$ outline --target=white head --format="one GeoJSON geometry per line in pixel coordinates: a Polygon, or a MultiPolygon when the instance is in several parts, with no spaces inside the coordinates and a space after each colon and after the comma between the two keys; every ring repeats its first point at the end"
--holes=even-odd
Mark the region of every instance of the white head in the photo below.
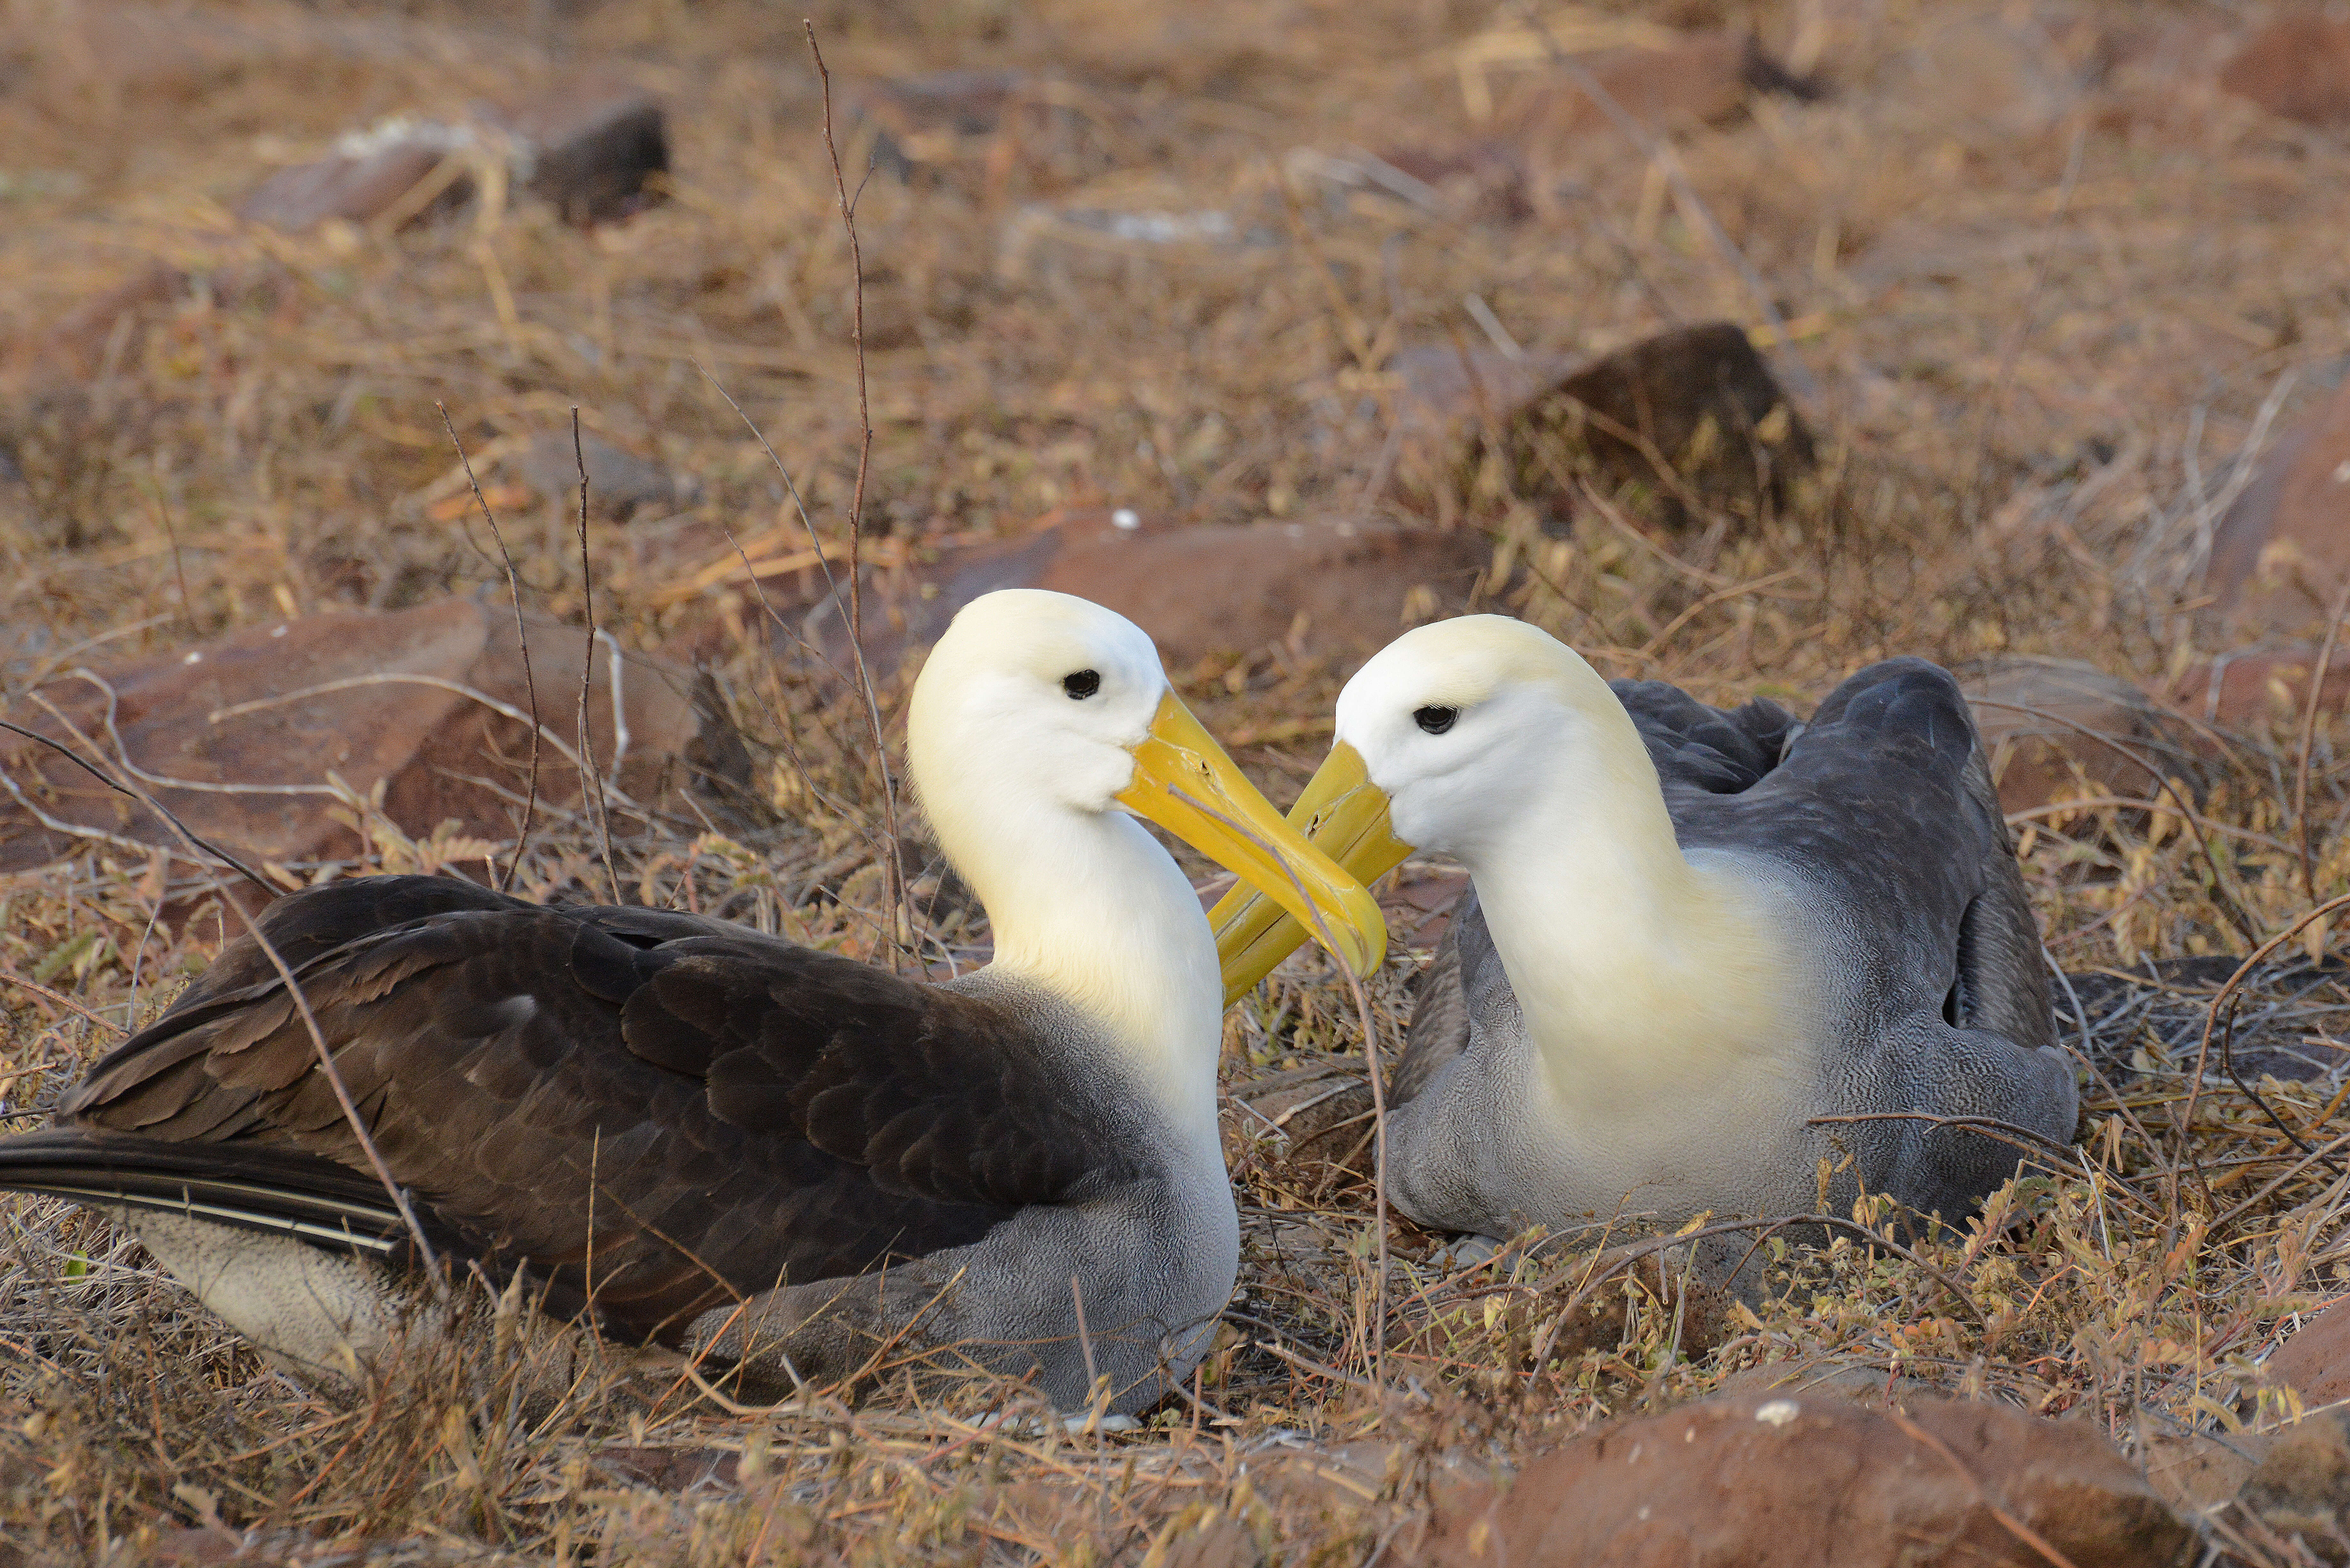
{"type": "MultiPolygon", "coordinates": [[[[1538,628],[1510,618],[1484,614],[1439,622],[1407,632],[1369,660],[1346,685],[1336,703],[1334,748],[1293,809],[1290,819],[1353,876],[1370,883],[1418,849],[1454,854],[1471,867],[1483,890],[1490,875],[1528,866],[1570,836],[1562,828],[1580,822],[1610,854],[1631,854],[1648,879],[1669,875],[1679,861],[1654,771],[1629,718],[1604,680],[1579,656],[1538,628]]],[[[1303,933],[1264,900],[1238,888],[1211,913],[1230,996],[1250,987],[1303,940],[1303,933]]]]}
{"type": "Polygon", "coordinates": [[[1197,994],[1211,1057],[1221,1004],[1206,924],[1194,894],[1170,857],[1128,814],[1152,820],[1323,930],[1361,972],[1376,967],[1384,950],[1385,928],[1369,893],[1287,826],[1170,691],[1151,640],[1124,618],[1082,598],[1017,588],[984,595],[963,608],[934,648],[911,695],[908,740],[910,773],[947,856],[988,909],[996,937],[996,970],[1024,974],[1139,1035],[1159,1027],[1197,994]]]}
{"type": "Polygon", "coordinates": [[[1475,859],[1482,850],[1500,851],[1524,813],[1575,782],[1560,774],[1586,764],[1611,770],[1619,763],[1627,736],[1642,769],[1648,764],[1620,704],[1582,657],[1538,628],[1512,618],[1482,614],[1435,623],[1407,632],[1367,662],[1344,687],[1336,705],[1336,739],[1355,750],[1368,778],[1387,796],[1394,836],[1408,845],[1475,859]]]}
{"type": "Polygon", "coordinates": [[[944,817],[1050,805],[1095,815],[1118,808],[1117,796],[1134,783],[1137,749],[1147,737],[1170,689],[1152,640],[1125,618],[1083,598],[1042,590],[1007,589],[982,596],[960,611],[934,648],[912,692],[907,733],[910,767],[935,824],[951,839],[955,828],[944,817]]]}

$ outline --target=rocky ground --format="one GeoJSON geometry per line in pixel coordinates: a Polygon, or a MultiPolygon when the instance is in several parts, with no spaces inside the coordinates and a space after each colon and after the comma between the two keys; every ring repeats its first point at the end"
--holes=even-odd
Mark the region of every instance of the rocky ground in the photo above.
{"type": "MultiPolygon", "coordinates": [[[[2350,652],[2336,648],[2350,551],[2350,26],[2330,12],[2242,4],[1811,0],[1495,8],[1452,0],[833,6],[808,18],[728,0],[0,2],[0,702],[24,733],[0,733],[0,1114],[28,1118],[215,951],[254,895],[156,808],[276,884],[413,868],[712,910],[849,953],[971,962],[988,935],[875,755],[858,669],[887,729],[924,644],[961,602],[1008,583],[1087,593],[1143,622],[1189,698],[1278,801],[1314,767],[1343,675],[1400,627],[1473,606],[1544,623],[1608,672],[1804,705],[1869,658],[1920,652],[1960,670],[1994,755],[2089,1088],[2074,1168],[2011,1188],[1962,1241],[1785,1255],[1760,1308],[1691,1291],[1653,1255],[1463,1257],[1399,1221],[1379,1279],[1363,1136],[1363,1032],[1334,976],[1301,957],[1230,1017],[1227,1128],[1248,1243],[1241,1291],[1196,1389],[1127,1435],[973,1422],[1017,1391],[744,1413],[681,1378],[593,1375],[554,1406],[525,1397],[542,1345],[481,1365],[422,1357],[350,1400],[271,1375],[100,1224],[51,1202],[0,1203],[0,1562],[263,1563],[1269,1562],[2302,1563],[2350,1557],[2350,1260],[2337,1116],[2350,1075],[2334,927],[2350,877],[2350,652]]],[[[1389,1049],[1459,875],[1410,864],[1386,894],[1400,940],[1371,998],[1389,1049]]]]}

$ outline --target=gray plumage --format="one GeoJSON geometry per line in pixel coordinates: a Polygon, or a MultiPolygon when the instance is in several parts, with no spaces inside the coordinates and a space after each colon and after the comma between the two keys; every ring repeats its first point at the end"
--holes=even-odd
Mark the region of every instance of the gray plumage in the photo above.
{"type": "Polygon", "coordinates": [[[1389,1097],[1389,1179],[1398,1206],[1426,1225],[1505,1237],[1533,1222],[1560,1230],[1639,1213],[1669,1223],[1704,1208],[1719,1216],[1804,1213],[1818,1208],[1820,1160],[1839,1168],[1825,1196],[1831,1212],[1846,1211],[1857,1189],[1891,1195],[1913,1211],[1959,1220],[2017,1169],[2017,1142],[1917,1118],[1988,1117],[2059,1144],[2072,1138],[2078,1111],[2074,1071],[2056,1043],[2043,951],[1968,707],[1948,672],[1918,659],[1871,665],[1836,689],[1806,726],[1767,701],[1717,711],[1661,682],[1611,682],[1648,750],[1681,852],[1784,898],[1794,946],[1815,987],[1816,1039],[1795,1019],[1779,1044],[1794,1082],[1783,1106],[1661,1107],[1601,1158],[1556,1144],[1528,1113],[1543,1070],[1475,890],[1464,896],[1427,972],[1389,1097]],[[1820,1124],[1813,1117],[1889,1116],[1901,1118],[1820,1124]]]}

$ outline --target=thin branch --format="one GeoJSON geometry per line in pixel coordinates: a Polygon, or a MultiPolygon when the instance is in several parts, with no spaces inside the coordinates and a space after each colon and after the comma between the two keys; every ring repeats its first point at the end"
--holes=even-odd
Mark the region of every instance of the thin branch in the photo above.
{"type": "MultiPolygon", "coordinates": [[[[821,86],[824,138],[852,263],[852,339],[856,353],[858,394],[861,430],[859,453],[848,515],[849,549],[847,562],[850,639],[861,681],[865,684],[869,723],[881,781],[883,814],[888,853],[882,857],[886,904],[903,923],[902,944],[910,948],[913,938],[913,916],[899,863],[896,793],[862,644],[860,547],[862,514],[875,433],[869,409],[864,328],[861,250],[854,218],[854,204],[847,189],[834,132],[830,78],[811,21],[804,19],[804,26],[821,86]]],[[[899,968],[901,933],[891,930],[885,944],[893,972],[899,968]]]]}
{"type": "Polygon", "coordinates": [[[478,505],[496,545],[507,578],[530,713],[531,751],[526,799],[517,835],[504,878],[494,876],[494,884],[499,891],[515,880],[536,807],[540,758],[540,723],[517,571],[510,552],[472,468],[469,456],[458,436],[444,403],[436,400],[435,406],[454,445],[478,505]]]}
{"type": "Polygon", "coordinates": [[[588,545],[589,478],[585,465],[578,406],[571,407],[571,431],[579,485],[577,535],[582,570],[583,604],[587,628],[577,711],[579,763],[583,803],[592,801],[590,821],[598,829],[599,846],[614,906],[622,902],[611,846],[608,810],[604,796],[604,781],[595,763],[588,714],[597,632],[593,602],[592,570],[588,545]]]}
{"type": "Polygon", "coordinates": [[[2350,611],[2350,579],[2346,579],[2337,594],[2328,619],[2327,631],[2310,683],[2299,740],[2293,801],[2300,861],[2306,897],[2314,903],[2316,899],[2314,851],[2306,805],[2315,729],[2321,707],[2324,683],[2336,649],[2345,613],[2350,611]]]}
{"type": "MultiPolygon", "coordinates": [[[[232,869],[275,899],[285,891],[224,850],[199,836],[150,793],[130,788],[108,777],[72,750],[49,737],[6,721],[0,721],[0,727],[54,750],[83,770],[102,785],[148,806],[169,823],[190,846],[214,857],[218,864],[232,869]]],[[[113,836],[99,834],[113,842],[113,836]]]]}

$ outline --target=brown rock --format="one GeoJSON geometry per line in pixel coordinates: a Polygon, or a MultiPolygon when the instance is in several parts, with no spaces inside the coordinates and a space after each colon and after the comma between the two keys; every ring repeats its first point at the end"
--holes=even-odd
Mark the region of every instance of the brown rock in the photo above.
{"type": "Polygon", "coordinates": [[[1299,182],[1319,185],[1327,206],[1341,213],[1364,195],[1400,202],[1426,213],[1474,221],[1512,223],[1533,216],[1525,158],[1518,149],[1494,140],[1479,140],[1449,144],[1429,143],[1391,146],[1379,152],[1352,151],[1335,156],[1309,148],[1295,149],[1284,161],[1284,169],[1299,182]]]}
{"type": "Polygon", "coordinates": [[[515,176],[527,190],[554,205],[568,223],[582,226],[621,220],[659,199],[671,158],[664,111],[654,97],[624,85],[588,80],[488,113],[486,119],[515,139],[515,176]]]}
{"type": "Polygon", "coordinates": [[[1438,1510],[1429,1556],[1443,1563],[1533,1568],[1876,1568],[2070,1563],[2076,1568],[2164,1568],[2185,1562],[2197,1541],[2093,1425],[2040,1419],[2004,1406],[1918,1400],[1907,1414],[1834,1399],[1754,1395],[1711,1399],[1605,1427],[1525,1467],[1507,1489],[1492,1489],[1438,1510]]]}
{"type": "Polygon", "coordinates": [[[1106,171],[1115,161],[1110,134],[1121,116],[1097,90],[1069,80],[1017,70],[959,70],[856,84],[844,94],[847,115],[870,148],[860,159],[902,181],[932,180],[959,173],[976,174],[991,192],[1001,192],[1016,167],[1045,164],[1066,179],[1106,171]]]}
{"type": "Polygon", "coordinates": [[[1982,740],[2003,809],[2012,815],[2073,798],[2114,797],[2133,801],[2161,799],[2166,777],[2197,777],[2196,758],[2182,739],[2182,729],[2136,685],[2076,660],[2011,655],[1976,661],[1958,671],[1982,740]]]}
{"type": "Polygon", "coordinates": [[[111,351],[118,353],[120,362],[134,363],[140,346],[137,336],[147,316],[186,296],[189,276],[178,268],[158,264],[75,307],[44,335],[9,355],[11,369],[39,367],[78,378],[96,375],[111,351]]]}
{"type": "MultiPolygon", "coordinates": [[[[50,679],[7,715],[14,722],[125,767],[197,834],[244,857],[289,864],[352,857],[359,849],[353,829],[329,814],[344,807],[326,778],[330,772],[362,798],[380,789],[384,815],[412,837],[452,821],[466,836],[511,839],[528,784],[529,728],[490,703],[526,714],[532,705],[512,614],[492,605],[452,599],[397,612],[336,611],[248,628],[192,649],[50,679]]],[[[612,792],[649,809],[687,784],[740,784],[748,760],[691,673],[598,640],[588,704],[589,743],[612,792]],[[627,747],[616,745],[613,684],[617,670],[627,747]]],[[[107,789],[48,749],[15,734],[0,734],[0,870],[24,870],[93,845],[181,846],[170,827],[143,805],[107,789]]],[[[527,646],[543,726],[538,799],[557,807],[579,798],[579,774],[557,746],[575,744],[579,669],[588,648],[582,629],[535,620],[527,646]]],[[[615,831],[629,830],[626,806],[614,810],[615,831]]]]}
{"type": "Polygon", "coordinates": [[[1442,940],[1455,906],[1471,885],[1466,870],[1430,868],[1415,872],[1408,867],[1378,889],[1382,910],[1388,921],[1391,942],[1418,950],[1431,950],[1442,940]]]}
{"type": "Polygon", "coordinates": [[[514,183],[553,204],[569,223],[583,225],[622,219],[656,199],[656,182],[670,168],[664,112],[653,98],[624,87],[588,81],[504,107],[482,106],[471,125],[395,118],[343,137],[328,156],[277,171],[239,203],[238,215],[289,232],[304,231],[329,219],[400,227],[453,211],[474,193],[472,166],[503,153],[514,183]]]}
{"type": "Polygon", "coordinates": [[[2276,115],[2312,125],[2331,126],[2350,123],[2350,25],[2313,13],[2279,18],[2267,26],[2220,70],[2220,87],[2276,115]]]}
{"type": "Polygon", "coordinates": [[[376,130],[347,136],[328,157],[278,170],[252,192],[236,208],[239,216],[288,232],[302,232],[331,218],[366,224],[398,211],[397,224],[403,225],[451,209],[470,197],[473,185],[471,177],[443,164],[463,157],[469,136],[453,128],[431,122],[394,121],[376,130]]]}
{"type": "Polygon", "coordinates": [[[2262,1366],[2267,1380],[2288,1386],[2297,1391],[2305,1407],[2350,1400],[2350,1310],[2339,1304],[2308,1317],[2262,1366]]]}
{"type": "MultiPolygon", "coordinates": [[[[614,520],[625,520],[644,508],[671,508],[690,504],[701,494],[696,482],[590,433],[582,432],[577,449],[569,431],[535,436],[513,462],[536,493],[577,507],[581,462],[588,473],[590,511],[614,520]]],[[[470,492],[457,497],[471,507],[470,492]]]]}
{"type": "MultiPolygon", "coordinates": [[[[2278,647],[2239,649],[2189,667],[2173,684],[2173,697],[2181,710],[2220,727],[2245,728],[2281,722],[2298,724],[2305,714],[2311,682],[2322,649],[2306,644],[2290,644],[2278,647]]],[[[2350,648],[2336,643],[2319,689],[2319,711],[2324,713],[2340,712],[2350,704],[2350,648]]]]}
{"type": "Polygon", "coordinates": [[[1782,1395],[1790,1397],[1834,1397],[1881,1407],[1890,1405],[1904,1407],[1920,1398],[1939,1397],[1936,1386],[1920,1379],[1889,1375],[1883,1360],[1865,1361],[1849,1355],[1814,1353],[1747,1367],[1721,1379],[1715,1391],[1719,1396],[1782,1395]]]}
{"type": "Polygon", "coordinates": [[[1785,482],[1814,462],[1812,437],[1743,328],[1726,321],[1669,330],[1579,366],[1552,358],[1511,358],[1451,345],[1428,346],[1399,353],[1395,368],[1405,382],[1399,410],[1420,462],[1451,473],[1472,494],[1512,494],[1538,505],[1555,532],[1577,508],[1576,483],[1651,497],[1659,519],[1676,528],[1690,522],[1698,508],[1750,510],[1783,504],[1785,482]]]}
{"type": "MultiPolygon", "coordinates": [[[[1041,587],[1092,599],[1127,616],[1152,636],[1170,670],[1186,670],[1212,656],[1279,647],[1288,657],[1360,660],[1412,624],[1457,612],[1467,603],[1492,553],[1482,534],[1344,520],[1233,525],[1170,525],[1124,509],[1089,508],[1053,520],[1023,536],[943,547],[865,574],[862,613],[866,658],[878,679],[896,675],[909,653],[935,640],[957,610],[983,593],[1012,587],[1041,587]]],[[[839,671],[850,668],[847,605],[827,597],[813,565],[763,583],[770,606],[804,605],[786,649],[805,643],[839,671]]]]}
{"type": "Polygon", "coordinates": [[[1229,1096],[1239,1111],[1238,1147],[1230,1151],[1236,1163],[1242,1150],[1254,1145],[1260,1155],[1290,1170],[1311,1191],[1347,1174],[1367,1178],[1372,1168],[1373,1104],[1367,1083],[1353,1063],[1334,1061],[1273,1075],[1232,1086],[1229,1096]]]}
{"type": "Polygon", "coordinates": [[[2241,633],[2291,633],[2321,626],[2350,573],[2350,382],[2345,382],[2325,406],[2280,432],[2215,530],[2206,583],[2220,614],[2241,633]]]}
{"type": "Polygon", "coordinates": [[[1660,36],[1656,47],[1623,47],[1574,57],[1580,70],[1555,65],[1504,98],[1495,117],[1502,125],[1530,142],[1557,141],[1618,129],[1616,110],[1650,132],[1721,122],[1738,114],[1756,92],[1779,92],[1806,99],[1821,96],[1819,85],[1794,74],[1765,51],[1752,34],[1733,32],[1660,36]]]}
{"type": "Polygon", "coordinates": [[[2182,1514],[2199,1514],[2230,1501],[2266,1452],[2272,1438],[2248,1431],[2229,1436],[2192,1431],[2179,1432],[2157,1428],[2146,1433],[2138,1456],[2149,1483],[2169,1506],[2182,1514]]]}
{"type": "Polygon", "coordinates": [[[2296,1539],[2317,1560],[2338,1564],[2350,1560],[2350,1417],[2336,1409],[2315,1413],[2278,1433],[2236,1498],[2238,1507],[2255,1517],[2269,1531],[2289,1541],[2296,1539]]]}

